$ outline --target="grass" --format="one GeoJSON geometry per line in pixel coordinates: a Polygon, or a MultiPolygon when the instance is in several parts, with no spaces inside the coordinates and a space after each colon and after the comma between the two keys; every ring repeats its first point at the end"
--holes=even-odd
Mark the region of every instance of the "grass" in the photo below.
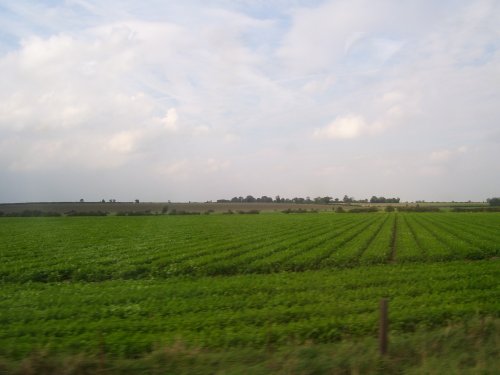
{"type": "Polygon", "coordinates": [[[0,374],[27,375],[141,374],[246,374],[250,375],[273,374],[402,374],[495,374],[500,366],[500,318],[473,319],[464,324],[454,324],[434,330],[422,329],[406,334],[397,333],[390,335],[389,353],[383,357],[378,354],[376,338],[349,339],[329,344],[319,344],[307,343],[299,345],[269,346],[258,349],[248,348],[238,348],[226,350],[212,350],[201,348],[192,348],[180,342],[156,349],[141,357],[132,359],[114,358],[103,353],[89,354],[64,355],[38,351],[20,361],[14,361],[0,358],[0,374]]]}

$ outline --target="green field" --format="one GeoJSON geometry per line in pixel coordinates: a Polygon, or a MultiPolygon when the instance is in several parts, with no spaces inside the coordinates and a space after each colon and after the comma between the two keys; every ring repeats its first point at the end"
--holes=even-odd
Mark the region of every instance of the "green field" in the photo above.
{"type": "MultiPolygon", "coordinates": [[[[35,352],[54,353],[68,355],[106,356],[107,361],[141,358],[159,350],[179,346],[200,350],[193,361],[214,352],[250,350],[254,354],[265,348],[279,353],[280,349],[313,344],[315,348],[373,339],[377,336],[378,302],[381,297],[389,297],[391,334],[395,342],[423,330],[429,334],[458,325],[484,327],[485,318],[495,328],[500,317],[500,213],[403,213],[359,214],[289,214],[116,217],[0,218],[0,357],[7,363],[18,363],[35,352]]],[[[476,358],[469,363],[456,365],[471,368],[480,367],[476,358]]],[[[493,347],[482,364],[488,369],[487,359],[498,354],[493,347]]],[[[374,342],[366,344],[373,352],[374,342]]],[[[209,372],[218,367],[204,367],[209,372]]]]}

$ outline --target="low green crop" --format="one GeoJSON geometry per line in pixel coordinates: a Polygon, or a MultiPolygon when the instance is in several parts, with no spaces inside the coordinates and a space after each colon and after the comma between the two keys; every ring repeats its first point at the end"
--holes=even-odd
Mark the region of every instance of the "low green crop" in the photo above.
{"type": "Polygon", "coordinates": [[[280,273],[268,275],[244,275],[227,277],[175,278],[168,280],[120,280],[97,283],[57,283],[3,284],[0,293],[0,356],[23,357],[35,349],[44,349],[57,352],[97,352],[103,339],[106,352],[118,356],[132,357],[179,340],[193,346],[215,348],[241,346],[260,347],[271,344],[315,342],[332,342],[348,336],[376,336],[378,313],[378,300],[382,297],[390,297],[390,322],[392,332],[408,332],[420,327],[440,326],[456,321],[463,321],[475,316],[500,316],[498,276],[499,265],[497,260],[491,261],[396,265],[392,264],[331,271],[309,271],[301,273],[280,273]]]}
{"type": "Polygon", "coordinates": [[[0,218],[0,281],[15,282],[99,281],[118,279],[163,279],[176,276],[219,275],[353,267],[359,264],[370,264],[444,261],[458,259],[482,259],[498,256],[500,249],[500,215],[493,213],[486,214],[442,213],[438,215],[426,213],[391,213],[339,215],[324,213],[316,215],[285,215],[277,214],[228,216],[224,215],[117,217],[0,218]]]}
{"type": "Polygon", "coordinates": [[[390,301],[390,329],[393,334],[402,335],[418,330],[480,320],[484,317],[500,318],[499,259],[500,213],[461,213],[379,212],[350,214],[320,213],[313,215],[285,215],[281,213],[254,215],[180,215],[144,216],[0,218],[0,357],[15,361],[37,353],[72,354],[118,358],[137,358],[180,343],[196,350],[252,349],[310,345],[376,337],[379,299],[387,296],[390,301]]]}

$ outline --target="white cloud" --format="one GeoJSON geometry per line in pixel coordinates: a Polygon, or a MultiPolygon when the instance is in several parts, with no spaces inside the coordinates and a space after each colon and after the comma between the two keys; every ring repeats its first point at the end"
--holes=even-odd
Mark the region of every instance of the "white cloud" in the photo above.
{"type": "Polygon", "coordinates": [[[138,132],[124,131],[126,132],[120,132],[112,136],[108,143],[110,150],[113,151],[123,153],[129,153],[134,150],[137,141],[140,135],[138,132]]]}
{"type": "Polygon", "coordinates": [[[168,175],[169,176],[182,177],[186,177],[188,174],[190,170],[190,164],[188,160],[184,159],[180,160],[158,167],[157,170],[160,174],[168,175]]]}
{"type": "Polygon", "coordinates": [[[197,158],[199,159],[182,159],[159,165],[155,169],[156,173],[180,180],[192,180],[197,178],[197,176],[218,173],[227,169],[232,164],[226,160],[221,160],[214,158],[209,158],[205,160],[197,158]]]}
{"type": "Polygon", "coordinates": [[[317,128],[313,133],[313,137],[317,139],[353,139],[365,136],[371,136],[379,134],[385,131],[389,128],[390,124],[381,120],[368,123],[362,115],[347,115],[338,117],[333,122],[322,128],[317,128]]]}
{"type": "MultiPolygon", "coordinates": [[[[24,153],[10,162],[9,169],[16,171],[33,171],[46,165],[48,160],[54,160],[61,156],[63,149],[63,144],[59,141],[43,140],[45,141],[38,142],[31,148],[23,151],[24,153]]],[[[13,146],[20,146],[19,143],[13,146]]]]}
{"type": "Polygon", "coordinates": [[[335,83],[335,78],[331,75],[327,75],[327,76],[323,78],[310,80],[305,83],[302,88],[305,93],[308,94],[314,94],[323,93],[327,90],[331,88],[335,83]]]}
{"type": "Polygon", "coordinates": [[[350,34],[346,40],[345,39],[344,48],[344,53],[348,53],[352,46],[358,41],[367,35],[367,33],[365,32],[355,32],[351,34],[350,34]]]}
{"type": "Polygon", "coordinates": [[[362,116],[352,115],[348,115],[336,119],[328,125],[322,128],[315,130],[313,134],[314,137],[319,139],[323,138],[334,139],[351,139],[356,138],[362,135],[366,130],[367,126],[365,121],[362,116]]]}
{"type": "Polygon", "coordinates": [[[430,154],[429,159],[434,162],[446,162],[453,156],[453,152],[449,150],[440,150],[438,151],[434,151],[430,154]]]}
{"type": "Polygon", "coordinates": [[[205,125],[201,125],[193,128],[192,133],[193,136],[202,136],[206,135],[210,133],[210,127],[209,127],[205,125]]]}
{"type": "Polygon", "coordinates": [[[205,173],[213,173],[218,172],[227,168],[231,165],[229,161],[222,161],[211,158],[210,158],[206,161],[205,166],[205,173]]]}
{"type": "Polygon", "coordinates": [[[361,36],[365,30],[371,26],[373,17],[364,10],[362,2],[358,1],[329,1],[317,7],[299,8],[293,12],[292,27],[285,37],[283,45],[278,51],[278,55],[283,61],[285,66],[296,72],[308,73],[328,68],[345,54],[347,46],[361,36]]]}
{"type": "Polygon", "coordinates": [[[446,149],[438,150],[431,152],[429,156],[429,160],[436,163],[445,163],[450,161],[462,154],[465,154],[468,150],[469,149],[465,146],[461,146],[455,149],[446,149]]]}
{"type": "Polygon", "coordinates": [[[165,116],[161,119],[161,121],[166,129],[172,131],[176,131],[178,130],[178,126],[177,121],[178,123],[178,117],[177,110],[174,108],[169,108],[165,116]]]}
{"type": "Polygon", "coordinates": [[[241,137],[235,134],[231,133],[228,133],[224,135],[224,138],[223,138],[226,143],[233,143],[238,142],[241,138],[241,137]]]}

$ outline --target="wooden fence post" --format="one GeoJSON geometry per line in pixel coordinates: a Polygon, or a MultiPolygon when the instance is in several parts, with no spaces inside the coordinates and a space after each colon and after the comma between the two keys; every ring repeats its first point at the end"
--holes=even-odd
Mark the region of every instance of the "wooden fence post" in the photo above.
{"type": "Polygon", "coordinates": [[[380,313],[379,336],[379,345],[380,355],[386,355],[388,348],[388,331],[389,327],[388,314],[388,299],[383,297],[380,301],[380,313]]]}

